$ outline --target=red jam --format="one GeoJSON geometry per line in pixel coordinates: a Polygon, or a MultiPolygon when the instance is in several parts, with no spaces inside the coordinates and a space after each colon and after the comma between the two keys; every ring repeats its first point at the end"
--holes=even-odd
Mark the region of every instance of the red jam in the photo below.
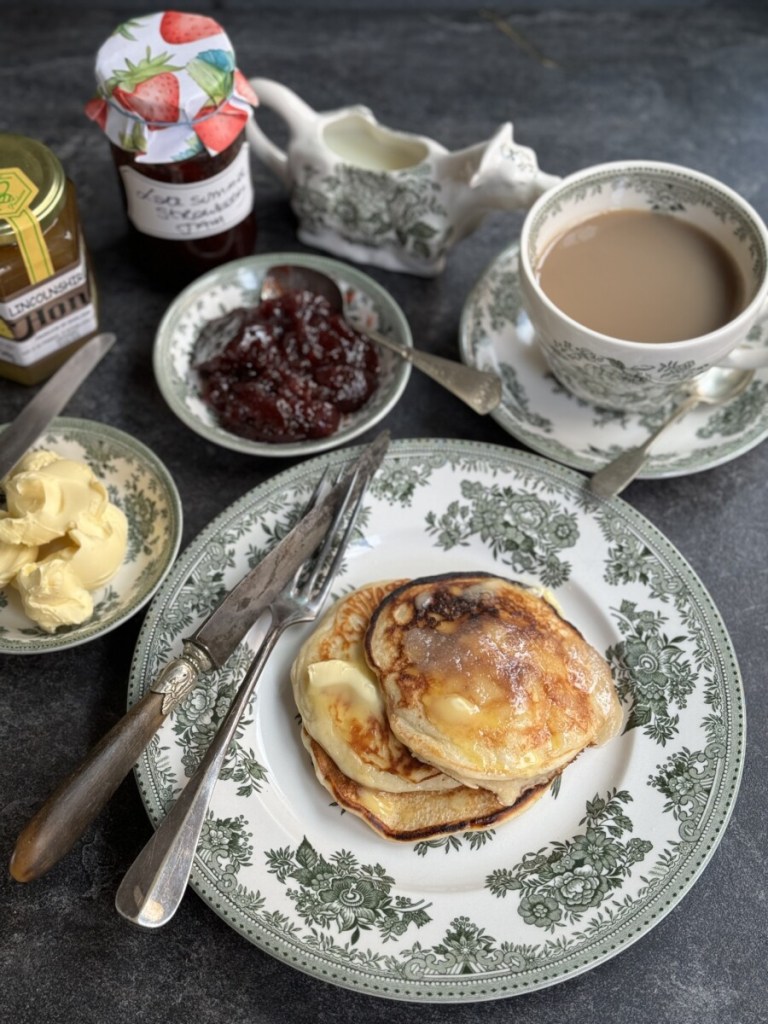
{"type": "Polygon", "coordinates": [[[284,443],[329,436],[338,430],[343,415],[358,410],[367,402],[378,385],[379,361],[375,344],[349,326],[341,315],[334,312],[325,298],[306,291],[293,291],[276,298],[265,299],[252,309],[238,308],[206,325],[195,346],[203,361],[194,365],[200,377],[202,398],[214,410],[221,426],[234,434],[261,442],[284,443]],[[206,350],[215,349],[219,353],[208,358],[206,350]]]}
{"type": "MultiPolygon", "coordinates": [[[[210,223],[215,224],[218,217],[222,223],[221,230],[211,227],[198,236],[168,238],[139,230],[129,216],[132,243],[146,269],[156,278],[171,284],[180,285],[225,262],[250,255],[254,250],[257,234],[256,214],[252,209],[234,225],[226,221],[226,213],[211,213],[210,223]]],[[[207,181],[222,175],[239,155],[246,142],[242,132],[225,151],[215,155],[202,153],[183,161],[153,164],[137,163],[134,155],[112,144],[111,149],[116,168],[131,167],[144,183],[147,193],[153,181],[173,185],[200,185],[197,202],[202,202],[207,181]]],[[[123,201],[127,206],[126,193],[122,188],[123,201]]],[[[215,202],[209,205],[215,209],[215,202]]]]}
{"type": "Polygon", "coordinates": [[[244,132],[259,98],[237,66],[233,46],[222,26],[211,17],[178,11],[159,11],[130,19],[119,26],[100,47],[96,60],[97,93],[86,105],[85,112],[108,137],[119,175],[126,211],[140,263],[156,280],[178,285],[218,265],[252,253],[255,242],[254,194],[249,149],[244,132]]]}

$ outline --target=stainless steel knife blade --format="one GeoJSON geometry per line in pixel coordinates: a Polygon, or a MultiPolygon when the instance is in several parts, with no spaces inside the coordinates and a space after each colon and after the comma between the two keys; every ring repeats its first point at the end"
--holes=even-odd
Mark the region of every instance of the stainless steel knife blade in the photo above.
{"type": "Polygon", "coordinates": [[[50,378],[10,424],[0,434],[0,480],[7,475],[42,433],[50,422],[64,407],[80,385],[115,342],[115,334],[103,333],[95,336],[79,348],[50,378]]]}

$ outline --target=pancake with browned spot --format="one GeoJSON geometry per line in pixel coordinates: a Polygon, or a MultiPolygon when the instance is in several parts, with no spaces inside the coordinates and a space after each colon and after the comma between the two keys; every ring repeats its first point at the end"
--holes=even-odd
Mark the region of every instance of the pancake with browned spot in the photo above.
{"type": "Polygon", "coordinates": [[[360,785],[389,792],[409,792],[415,790],[441,791],[458,787],[459,783],[434,767],[419,760],[399,741],[390,728],[378,679],[367,663],[364,651],[364,638],[371,616],[382,599],[404,581],[370,583],[338,600],[323,617],[302,647],[292,666],[291,679],[295,700],[304,727],[345,775],[360,785]]]}
{"type": "Polygon", "coordinates": [[[302,729],[302,739],[310,754],[318,778],[339,805],[359,817],[378,833],[390,840],[402,842],[418,842],[454,833],[489,829],[523,812],[539,799],[548,788],[547,784],[527,791],[511,806],[505,806],[491,791],[463,786],[445,792],[421,791],[392,793],[361,786],[342,773],[320,745],[302,729]]]}
{"type": "Polygon", "coordinates": [[[503,803],[513,804],[521,790],[553,778],[586,747],[603,743],[618,732],[623,718],[609,664],[557,610],[534,589],[487,573],[458,573],[412,580],[385,596],[374,613],[366,636],[366,655],[382,686],[390,728],[413,755],[467,785],[491,789],[503,803]]]}

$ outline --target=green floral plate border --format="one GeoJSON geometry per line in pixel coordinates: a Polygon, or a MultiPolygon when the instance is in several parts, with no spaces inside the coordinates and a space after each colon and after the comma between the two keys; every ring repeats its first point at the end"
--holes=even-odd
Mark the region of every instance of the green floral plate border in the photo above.
{"type": "Polygon", "coordinates": [[[167,310],[157,330],[153,353],[153,367],[158,386],[169,407],[185,425],[209,441],[229,449],[257,456],[279,458],[313,455],[348,443],[384,418],[399,400],[410,376],[411,363],[380,348],[380,377],[377,389],[362,409],[343,416],[339,430],[330,437],[280,444],[253,441],[230,433],[219,426],[214,415],[201,398],[197,376],[190,364],[194,343],[203,324],[238,307],[256,305],[263,277],[269,267],[286,263],[320,270],[335,280],[344,294],[347,314],[352,323],[376,328],[408,347],[412,347],[412,337],[406,317],[392,296],[369,276],[339,261],[311,254],[278,252],[249,257],[228,263],[205,274],[182,291],[167,310]]]}
{"type": "MultiPolygon", "coordinates": [[[[642,443],[672,410],[673,405],[663,405],[653,413],[631,414],[599,408],[571,394],[555,379],[536,343],[533,330],[522,306],[518,266],[519,244],[513,243],[493,260],[467,298],[462,314],[459,339],[462,359],[469,365],[498,372],[503,380],[502,403],[491,415],[507,432],[535,451],[577,469],[593,472],[625,450],[642,443]]],[[[639,477],[660,478],[691,474],[723,464],[747,452],[768,436],[768,367],[757,371],[747,391],[720,408],[700,406],[667,430],[655,444],[639,477]]],[[[768,346],[768,319],[757,323],[747,342],[752,347],[768,346]]]]}
{"type": "MultiPolygon", "coordinates": [[[[395,441],[368,493],[359,530],[348,551],[336,592],[376,579],[449,571],[488,570],[550,587],[568,618],[608,657],[627,713],[623,733],[601,749],[588,750],[526,815],[487,833],[461,833],[434,842],[389,844],[331,802],[307,763],[288,681],[290,664],[309,627],[289,631],[278,643],[223,770],[197,852],[191,884],[212,909],[250,942],[294,967],[337,985],[392,999],[431,1002],[481,1001],[526,993],[576,976],[629,947],[676,905],[705,867],[726,827],[738,789],[744,753],[744,703],[736,657],[720,615],[692,568],[658,530],[622,500],[600,501],[586,490],[582,476],[535,455],[467,441],[395,441]]],[[[185,551],[146,615],[133,660],[127,703],[138,700],[162,666],[219,599],[295,522],[324,466],[339,466],[353,454],[343,450],[305,463],[272,478],[222,513],[185,551]]],[[[136,777],[151,820],[156,825],[196,767],[234,692],[258,638],[250,637],[219,673],[201,682],[161,730],[137,765],[136,777]]]]}
{"type": "Polygon", "coordinates": [[[182,506],[174,481],[165,466],[149,448],[129,435],[109,425],[79,419],[62,417],[54,420],[33,447],[50,449],[63,456],[88,463],[107,488],[111,500],[121,508],[128,520],[128,544],[126,556],[118,572],[105,586],[94,593],[94,616],[79,626],[62,627],[53,634],[46,633],[27,618],[16,593],[10,588],[0,590],[0,653],[33,654],[57,651],[87,642],[115,628],[144,607],[164,580],[179,550],[182,531],[182,506]]]}

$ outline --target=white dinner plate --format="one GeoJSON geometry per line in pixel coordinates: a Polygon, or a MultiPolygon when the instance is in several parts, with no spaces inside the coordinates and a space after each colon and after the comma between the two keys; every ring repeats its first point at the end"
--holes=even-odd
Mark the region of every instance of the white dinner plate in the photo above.
{"type": "MultiPolygon", "coordinates": [[[[570,467],[593,473],[625,450],[640,444],[674,409],[672,402],[651,413],[637,414],[599,408],[567,391],[552,374],[536,342],[534,331],[522,306],[519,275],[519,245],[514,242],[494,259],[467,297],[461,318],[460,349],[464,363],[500,374],[503,384],[502,402],[490,415],[511,435],[530,448],[570,467]]],[[[719,407],[701,405],[667,429],[654,445],[639,477],[660,478],[685,475],[713,468],[743,454],[768,437],[768,366],[757,371],[751,385],[740,395],[719,407]]],[[[752,347],[768,347],[768,317],[756,324],[747,343],[752,347]]]]}
{"type": "MultiPolygon", "coordinates": [[[[675,548],[626,502],[593,498],[580,475],[528,453],[463,441],[395,441],[369,490],[359,533],[348,551],[335,593],[375,580],[456,571],[488,571],[547,586],[569,618],[611,663],[627,716],[624,732],[602,748],[588,750],[566,769],[559,783],[525,814],[486,833],[459,833],[445,839],[404,845],[389,843],[333,803],[316,779],[302,742],[289,680],[290,663],[312,626],[291,629],[277,643],[215,793],[193,867],[192,886],[244,938],[296,968],[343,987],[401,1000],[437,1002],[479,1001],[525,993],[572,977],[613,956],[646,933],[680,901],[708,862],[729,819],[738,787],[744,751],[744,706],[738,665],[725,626],[705,588],[675,548]]],[[[323,466],[343,464],[353,453],[344,450],[303,463],[256,488],[212,522],[185,552],[149,609],[132,664],[128,700],[133,705],[192,630],[301,513],[323,466]]],[[[252,653],[244,642],[222,671],[205,678],[162,728],[139,762],[136,777],[152,822],[156,825],[198,764],[252,653]]]]}
{"type": "Polygon", "coordinates": [[[174,482],[166,467],[149,448],[126,433],[102,423],[63,417],[54,420],[32,449],[49,449],[64,457],[87,463],[107,489],[110,500],[121,508],[128,520],[128,543],[126,555],[117,573],[106,585],[94,592],[94,614],[89,620],[79,625],[60,627],[54,634],[47,633],[25,615],[18,593],[10,586],[0,590],[0,653],[27,654],[57,651],[84,643],[115,628],[141,609],[155,593],[168,572],[178,552],[182,533],[182,505],[174,482]]]}
{"type": "Polygon", "coordinates": [[[330,258],[301,253],[273,253],[248,257],[222,265],[194,281],[171,304],[157,329],[153,354],[154,373],[161,393],[176,416],[191,429],[209,441],[233,450],[261,457],[285,458],[311,455],[346,444],[383,419],[399,400],[410,376],[411,364],[387,350],[379,349],[380,373],[378,387],[365,405],[354,413],[343,414],[339,430],[327,437],[284,443],[255,441],[230,433],[218,424],[215,414],[202,399],[198,376],[192,365],[193,348],[202,326],[240,306],[257,306],[264,273],[272,266],[288,264],[316,269],[332,277],[341,289],[350,323],[375,328],[410,348],[412,339],[408,323],[400,307],[386,290],[367,275],[352,267],[330,258]]]}

